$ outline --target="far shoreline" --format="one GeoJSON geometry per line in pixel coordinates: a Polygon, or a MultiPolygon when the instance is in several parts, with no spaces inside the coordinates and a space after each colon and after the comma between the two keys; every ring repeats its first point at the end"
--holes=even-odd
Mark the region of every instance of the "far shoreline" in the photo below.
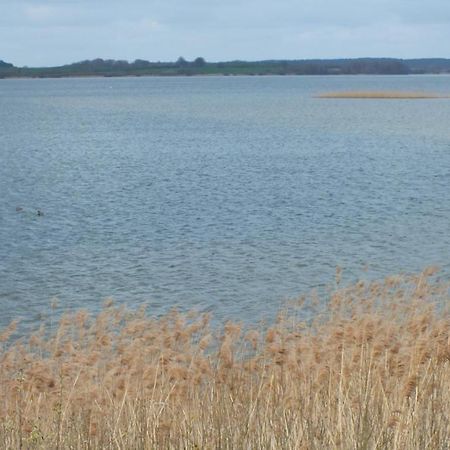
{"type": "MultiPolygon", "coordinates": [[[[74,74],[70,75],[54,76],[49,75],[41,76],[0,76],[0,81],[9,80],[38,80],[49,79],[53,80],[62,79],[93,79],[144,78],[215,78],[223,77],[225,78],[234,77],[245,78],[243,77],[252,78],[275,77],[279,78],[284,77],[293,77],[318,78],[323,77],[332,78],[355,77],[433,77],[450,77],[450,73],[421,73],[399,74],[369,74],[365,73],[349,74],[276,74],[272,73],[262,74],[242,74],[238,73],[234,74],[219,73],[215,74],[200,74],[152,74],[138,75],[134,74],[118,75],[97,75],[93,74],[79,75],[74,74]]],[[[438,97],[442,99],[447,97],[438,97]]]]}
{"type": "Polygon", "coordinates": [[[450,58],[419,58],[407,59],[387,57],[367,57],[324,59],[270,59],[250,61],[236,59],[227,61],[206,61],[202,56],[189,61],[180,56],[176,61],[150,61],[143,59],[135,59],[134,61],[98,58],[60,65],[32,67],[25,65],[19,67],[11,63],[0,60],[0,78],[60,78],[93,76],[94,77],[120,77],[161,76],[165,77],[184,76],[310,76],[371,75],[400,75],[423,74],[450,74],[450,58]]]}

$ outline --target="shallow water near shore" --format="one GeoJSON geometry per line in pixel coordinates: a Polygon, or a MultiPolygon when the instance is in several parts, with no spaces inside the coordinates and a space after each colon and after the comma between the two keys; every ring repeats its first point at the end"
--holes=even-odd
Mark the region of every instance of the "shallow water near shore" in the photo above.
{"type": "Polygon", "coordinates": [[[375,278],[398,272],[416,272],[431,264],[441,266],[444,278],[450,273],[450,99],[392,100],[347,100],[315,98],[321,93],[345,90],[423,91],[446,95],[450,92],[450,76],[344,76],[340,77],[229,77],[24,80],[0,80],[0,326],[19,316],[28,326],[51,314],[51,298],[58,297],[60,308],[97,310],[107,296],[133,307],[148,302],[150,313],[159,315],[176,305],[183,310],[213,311],[216,317],[254,321],[272,316],[282,301],[333,281],[336,265],[344,267],[344,282],[363,277],[375,278]]]}

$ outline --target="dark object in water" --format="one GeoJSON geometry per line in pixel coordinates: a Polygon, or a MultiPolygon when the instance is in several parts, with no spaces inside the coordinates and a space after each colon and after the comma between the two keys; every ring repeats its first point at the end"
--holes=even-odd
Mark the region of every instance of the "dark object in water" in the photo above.
{"type": "Polygon", "coordinates": [[[16,212],[22,212],[23,210],[23,208],[18,206],[17,208],[16,206],[16,212]]]}
{"type": "Polygon", "coordinates": [[[38,208],[37,213],[37,215],[40,216],[44,216],[44,213],[40,210],[38,208]]]}

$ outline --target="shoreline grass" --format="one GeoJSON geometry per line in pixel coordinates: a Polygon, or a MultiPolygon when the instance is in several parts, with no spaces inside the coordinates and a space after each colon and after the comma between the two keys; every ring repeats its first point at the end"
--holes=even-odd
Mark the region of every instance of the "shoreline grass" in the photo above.
{"type": "Polygon", "coordinates": [[[419,92],[390,91],[343,91],[341,92],[330,92],[317,95],[316,98],[331,99],[439,99],[450,98],[449,96],[438,94],[419,92]]]}
{"type": "MultiPolygon", "coordinates": [[[[43,327],[32,335],[0,348],[0,448],[5,449],[179,449],[325,449],[447,449],[450,432],[450,337],[449,284],[435,282],[434,270],[429,269],[418,275],[387,278],[380,282],[361,283],[335,290],[325,304],[313,295],[291,303],[267,329],[245,327],[228,321],[220,330],[212,329],[208,315],[171,313],[160,319],[149,318],[143,310],[131,311],[109,304],[95,317],[82,310],[62,318],[58,328],[50,335],[43,327]]],[[[6,342],[14,329],[14,324],[1,333],[0,340],[6,342]]]]}

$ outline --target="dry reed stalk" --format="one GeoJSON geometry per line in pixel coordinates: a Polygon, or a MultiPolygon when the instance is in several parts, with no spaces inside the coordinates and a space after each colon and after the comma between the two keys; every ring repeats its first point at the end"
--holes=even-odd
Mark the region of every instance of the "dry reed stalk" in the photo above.
{"type": "MultiPolygon", "coordinates": [[[[427,270],[418,276],[388,277],[383,282],[361,283],[333,292],[328,301],[319,302],[315,294],[289,306],[268,329],[242,329],[241,325],[226,323],[222,330],[210,330],[208,316],[184,315],[173,311],[161,319],[151,319],[142,311],[126,311],[109,303],[99,315],[92,317],[81,311],[62,319],[59,327],[50,335],[43,329],[26,341],[4,342],[0,355],[0,448],[54,449],[173,448],[193,449],[238,448],[296,449],[349,448],[445,449],[450,435],[450,312],[448,306],[448,286],[434,281],[434,270],[427,270]]],[[[1,334],[5,341],[13,330],[12,325],[1,334]]]]}

